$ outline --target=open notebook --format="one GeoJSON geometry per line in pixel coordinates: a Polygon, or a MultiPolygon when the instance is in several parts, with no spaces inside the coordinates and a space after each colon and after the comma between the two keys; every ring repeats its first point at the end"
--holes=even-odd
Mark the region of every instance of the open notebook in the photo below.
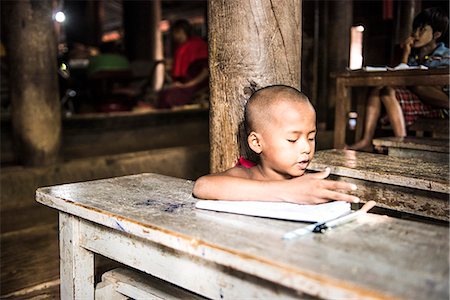
{"type": "Polygon", "coordinates": [[[290,203],[280,202],[243,201],[199,200],[196,204],[196,208],[217,211],[254,216],[309,222],[321,222],[336,218],[351,211],[350,203],[339,201],[330,202],[316,205],[303,205],[290,203]]]}

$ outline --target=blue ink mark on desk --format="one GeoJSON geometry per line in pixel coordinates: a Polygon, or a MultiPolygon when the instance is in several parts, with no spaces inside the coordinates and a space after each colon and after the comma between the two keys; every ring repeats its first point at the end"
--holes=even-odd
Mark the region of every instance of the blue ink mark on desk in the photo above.
{"type": "Polygon", "coordinates": [[[168,204],[168,206],[163,210],[166,212],[172,213],[178,209],[183,207],[186,204],[184,203],[177,203],[173,204],[168,204]]]}
{"type": "Polygon", "coordinates": [[[156,200],[148,199],[142,202],[139,202],[134,205],[138,206],[150,206],[156,204],[157,202],[156,200]]]}
{"type": "Polygon", "coordinates": [[[126,232],[126,231],[121,225],[118,221],[115,221],[116,224],[119,230],[126,232]]]}

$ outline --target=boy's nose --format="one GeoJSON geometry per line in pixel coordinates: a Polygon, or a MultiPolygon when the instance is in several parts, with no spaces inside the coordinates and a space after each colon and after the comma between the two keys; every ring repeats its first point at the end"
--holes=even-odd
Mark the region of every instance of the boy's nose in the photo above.
{"type": "Polygon", "coordinates": [[[303,142],[299,143],[299,149],[300,153],[310,153],[311,149],[311,146],[308,140],[306,139],[302,139],[302,141],[303,142]]]}

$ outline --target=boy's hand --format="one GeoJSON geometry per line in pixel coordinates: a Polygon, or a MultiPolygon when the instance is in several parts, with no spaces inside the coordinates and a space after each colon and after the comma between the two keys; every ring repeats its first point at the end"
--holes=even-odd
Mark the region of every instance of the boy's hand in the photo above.
{"type": "Polygon", "coordinates": [[[356,185],[349,183],[338,181],[326,180],[330,173],[330,168],[327,168],[323,171],[312,174],[307,174],[287,181],[285,183],[289,185],[285,191],[287,201],[304,204],[318,204],[334,200],[343,201],[354,203],[358,203],[360,200],[358,197],[338,191],[353,191],[357,189],[356,185]]]}
{"type": "Polygon", "coordinates": [[[401,44],[401,48],[403,49],[402,61],[400,62],[405,63],[407,63],[408,59],[409,56],[411,52],[411,48],[413,47],[414,42],[414,38],[411,36],[410,36],[401,44]]]}

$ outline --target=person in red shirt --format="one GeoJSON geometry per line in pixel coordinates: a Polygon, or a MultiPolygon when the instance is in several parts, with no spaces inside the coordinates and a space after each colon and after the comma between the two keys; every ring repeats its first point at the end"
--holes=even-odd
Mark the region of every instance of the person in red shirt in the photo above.
{"type": "Polygon", "coordinates": [[[161,91],[158,101],[158,108],[167,108],[192,103],[196,92],[208,86],[208,79],[209,75],[208,64],[208,47],[206,42],[199,37],[192,34],[192,25],[186,20],[178,20],[171,26],[172,36],[176,45],[176,49],[174,55],[173,65],[171,74],[173,82],[168,88],[161,91]]]}

